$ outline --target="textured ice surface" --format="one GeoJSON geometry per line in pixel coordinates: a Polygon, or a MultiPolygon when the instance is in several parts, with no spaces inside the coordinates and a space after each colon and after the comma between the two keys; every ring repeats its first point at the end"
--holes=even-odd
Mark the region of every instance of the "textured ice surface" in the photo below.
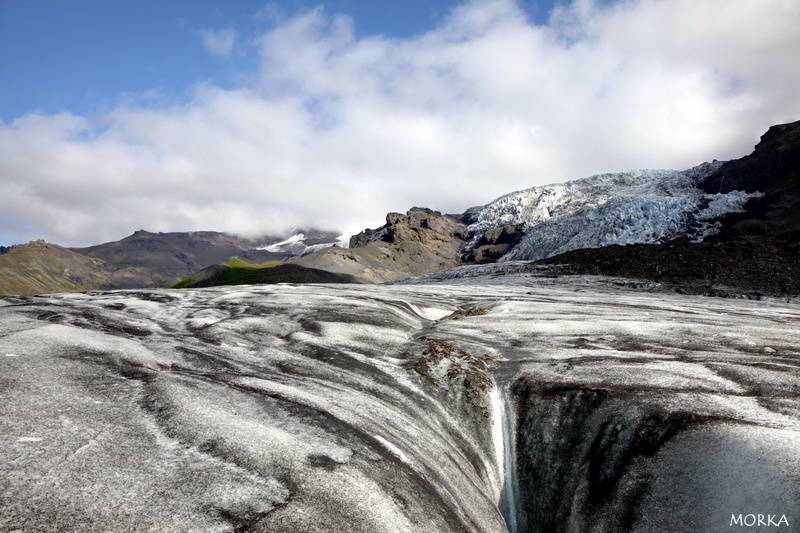
{"type": "Polygon", "coordinates": [[[598,175],[565,183],[536,187],[505,195],[481,208],[477,215],[477,221],[467,228],[474,237],[467,245],[468,249],[476,245],[478,240],[487,230],[511,224],[523,224],[526,230],[523,240],[500,260],[537,260],[575,249],[600,247],[616,244],[649,243],[663,242],[683,235],[700,240],[719,231],[719,224],[713,220],[727,213],[740,211],[745,203],[755,195],[736,191],[725,194],[705,194],[696,184],[723,163],[707,163],[685,171],[648,170],[598,175]]]}
{"type": "Polygon", "coordinates": [[[445,282],[387,286],[287,285],[186,290],[127,291],[0,300],[0,480],[0,530],[49,531],[507,531],[501,510],[515,509],[520,528],[586,531],[729,530],[730,513],[785,513],[792,527],[800,521],[800,306],[789,304],[639,293],[590,277],[543,284],[522,269],[518,275],[496,276],[496,270],[476,266],[445,282]],[[452,348],[451,376],[423,372],[421,358],[432,341],[452,348]],[[459,373],[470,357],[494,360],[488,385],[477,375],[459,373]],[[484,315],[445,319],[454,309],[487,309],[484,315]],[[517,476],[518,494],[502,503],[509,475],[517,476]]]}

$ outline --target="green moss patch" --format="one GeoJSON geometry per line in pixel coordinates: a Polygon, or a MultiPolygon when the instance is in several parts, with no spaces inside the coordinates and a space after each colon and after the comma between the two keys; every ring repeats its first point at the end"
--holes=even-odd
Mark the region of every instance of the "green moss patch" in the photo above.
{"type": "Polygon", "coordinates": [[[257,265],[251,264],[236,258],[224,263],[208,267],[195,274],[183,279],[171,287],[176,289],[234,285],[269,284],[284,283],[353,283],[357,282],[352,276],[304,267],[291,262],[270,262],[257,265]]]}

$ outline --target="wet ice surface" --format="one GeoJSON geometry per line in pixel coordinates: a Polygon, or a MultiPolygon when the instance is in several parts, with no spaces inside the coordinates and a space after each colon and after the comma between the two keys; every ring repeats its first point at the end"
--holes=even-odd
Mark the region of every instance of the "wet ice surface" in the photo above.
{"type": "Polygon", "coordinates": [[[508,278],[510,285],[476,278],[464,283],[380,286],[282,285],[175,291],[129,291],[0,300],[0,400],[4,406],[0,434],[0,530],[47,531],[507,531],[499,508],[515,509],[517,530],[602,531],[729,531],[732,513],[785,515],[793,528],[800,520],[800,306],[787,304],[639,293],[585,280],[578,284],[544,285],[508,278]],[[509,465],[515,465],[516,501],[500,504],[509,465]],[[445,320],[454,309],[485,308],[487,314],[445,320]],[[497,443],[498,437],[516,433],[516,446],[497,443]],[[504,404],[502,421],[494,410],[504,404]]]}

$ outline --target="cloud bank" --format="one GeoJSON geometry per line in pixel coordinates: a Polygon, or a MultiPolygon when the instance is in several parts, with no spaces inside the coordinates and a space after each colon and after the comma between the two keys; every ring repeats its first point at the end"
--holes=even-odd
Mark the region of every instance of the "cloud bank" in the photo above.
{"type": "MultiPolygon", "coordinates": [[[[84,245],[120,238],[141,227],[152,231],[221,230],[244,234],[273,233],[299,226],[342,230],[348,234],[381,224],[385,213],[421,206],[457,213],[513,190],[605,172],[647,168],[687,168],[710,158],[729,159],[747,154],[768,125],[800,119],[800,4],[783,0],[704,2],[693,0],[626,0],[609,5],[583,0],[556,8],[547,25],[532,25],[514,0],[473,0],[454,9],[442,25],[414,38],[356,37],[352,19],[317,8],[279,23],[250,43],[257,51],[260,64],[233,88],[207,83],[191,88],[187,102],[157,109],[125,104],[90,115],[30,113],[0,127],[0,241],[21,242],[40,237],[59,244],[84,245]]],[[[241,43],[235,31],[209,32],[204,45],[222,58],[241,43]]]]}

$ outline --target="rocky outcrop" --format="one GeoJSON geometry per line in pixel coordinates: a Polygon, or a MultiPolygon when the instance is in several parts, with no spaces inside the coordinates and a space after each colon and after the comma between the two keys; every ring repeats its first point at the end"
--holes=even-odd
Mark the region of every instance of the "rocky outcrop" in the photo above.
{"type": "Polygon", "coordinates": [[[750,201],[745,207],[745,212],[724,219],[730,236],[759,237],[800,240],[800,121],[792,123],[773,126],[761,137],[752,154],[737,160],[727,162],[700,185],[708,193],[726,193],[733,190],[764,193],[760,199],[750,201]]]}
{"type": "Polygon", "coordinates": [[[462,256],[463,263],[487,263],[496,261],[518,244],[525,234],[525,226],[522,224],[513,224],[490,229],[483,233],[472,248],[462,256]]]}
{"type": "Polygon", "coordinates": [[[703,190],[710,193],[725,193],[736,190],[774,194],[800,189],[800,121],[786,124],[773,126],[762,136],[751,154],[743,158],[726,162],[721,168],[702,183],[703,190]]]}
{"type": "Polygon", "coordinates": [[[425,208],[414,207],[405,214],[389,213],[386,218],[386,224],[376,229],[367,229],[351,237],[349,249],[333,247],[309,255],[298,260],[298,264],[309,267],[354,276],[362,281],[372,283],[398,280],[432,271],[450,268],[460,264],[460,253],[466,237],[465,225],[455,217],[425,208]]]}
{"type": "Polygon", "coordinates": [[[465,225],[458,218],[425,208],[413,207],[405,214],[390,212],[386,217],[386,224],[376,229],[366,229],[360,233],[351,237],[350,242],[350,248],[358,248],[367,246],[371,244],[388,244],[399,249],[413,243],[437,247],[440,254],[453,260],[457,260],[457,254],[451,251],[460,249],[465,239],[465,225]]]}

